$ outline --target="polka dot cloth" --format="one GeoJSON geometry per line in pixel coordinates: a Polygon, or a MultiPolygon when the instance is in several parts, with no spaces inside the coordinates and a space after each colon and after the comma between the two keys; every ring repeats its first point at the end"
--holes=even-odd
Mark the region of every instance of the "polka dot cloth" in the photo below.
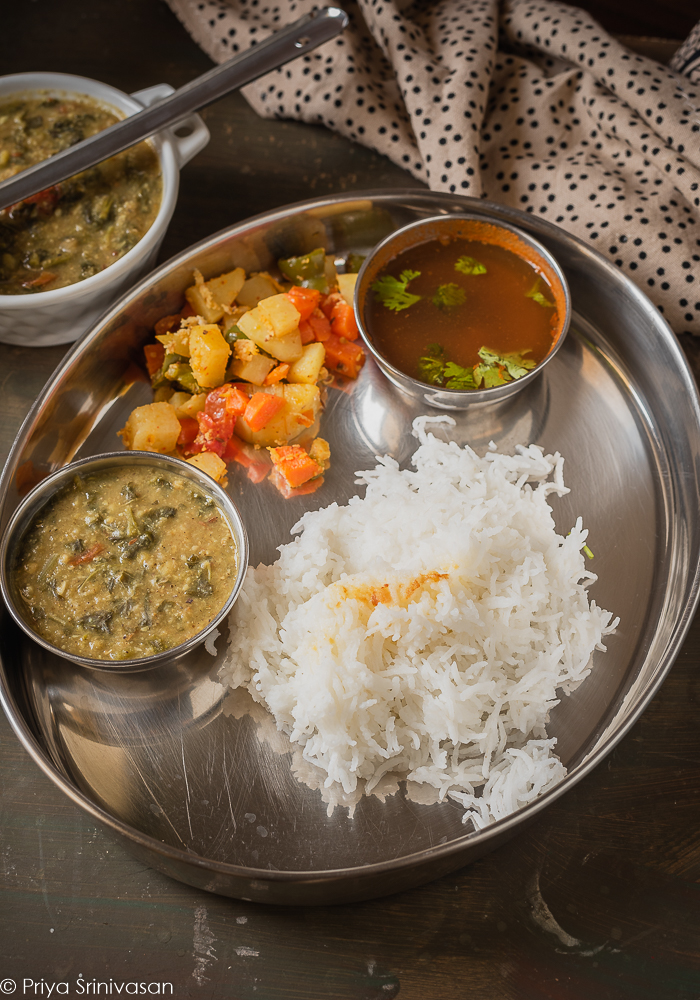
{"type": "Polygon", "coordinates": [[[700,22],[698,22],[688,37],[673,56],[670,63],[671,67],[679,73],[683,73],[696,83],[700,83],[700,22]]]}
{"type": "MultiPolygon", "coordinates": [[[[700,87],[689,77],[629,51],[579,9],[549,0],[444,0],[409,3],[404,0],[348,0],[344,4],[352,23],[342,36],[248,86],[243,93],[260,115],[323,124],[384,154],[435,190],[487,198],[544,218],[591,243],[649,295],[677,333],[700,334],[700,87]]],[[[266,0],[168,0],[191,34],[215,61],[222,62],[318,6],[310,0],[271,3],[266,0]]]]}

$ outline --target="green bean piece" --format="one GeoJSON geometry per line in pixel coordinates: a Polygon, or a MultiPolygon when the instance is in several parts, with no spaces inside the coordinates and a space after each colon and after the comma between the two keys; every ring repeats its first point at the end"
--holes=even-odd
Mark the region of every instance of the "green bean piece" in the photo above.
{"type": "Polygon", "coordinates": [[[296,285],[316,289],[325,294],[330,290],[325,270],[325,249],[320,247],[304,255],[279,260],[278,265],[282,274],[296,285]]]}
{"type": "Polygon", "coordinates": [[[167,386],[171,380],[169,375],[165,375],[174,365],[187,365],[187,358],[181,355],[172,353],[168,355],[166,352],[160,369],[151,376],[151,383],[154,390],[167,386]]]}
{"type": "Polygon", "coordinates": [[[350,253],[347,258],[346,263],[346,273],[358,273],[366,257],[362,255],[354,253],[350,253]]]}
{"type": "Polygon", "coordinates": [[[197,382],[191,367],[188,363],[182,363],[171,366],[169,370],[168,379],[177,383],[183,390],[195,395],[205,391],[197,382]]]}
{"type": "Polygon", "coordinates": [[[49,620],[55,622],[66,630],[71,630],[72,626],[67,622],[59,618],[52,614],[48,614],[44,617],[49,620]]]}

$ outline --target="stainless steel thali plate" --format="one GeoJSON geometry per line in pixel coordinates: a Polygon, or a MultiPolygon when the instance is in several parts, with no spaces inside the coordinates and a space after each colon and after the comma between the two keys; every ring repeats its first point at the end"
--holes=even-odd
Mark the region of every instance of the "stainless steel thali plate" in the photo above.
{"type": "MultiPolygon", "coordinates": [[[[479,833],[468,832],[457,804],[419,802],[403,788],[382,800],[372,795],[358,801],[352,815],[342,806],[329,812],[323,792],[297,780],[298,756],[265,713],[232,696],[217,682],[216,663],[203,648],[188,658],[143,674],[123,675],[87,670],[47,653],[20,634],[4,610],[0,638],[2,702],[17,735],[39,766],[74,802],[122,838],[127,847],[154,867],[191,885],[243,899],[292,904],[345,902],[394,892],[448,873],[497,846],[600,762],[637,719],[672,664],[697,603],[700,538],[700,406],[692,376],[672,333],[654,307],[618,270],[581,242],[539,219],[486,202],[408,189],[315,200],[267,214],[218,234],[170,261],[125,296],[73,350],[50,380],[19,434],[0,484],[3,526],[28,486],[70,460],[119,447],[116,433],[134,406],[151,400],[139,361],[156,319],[178,310],[195,265],[208,277],[238,265],[263,270],[278,258],[325,245],[329,252],[364,252],[399,225],[440,213],[472,211],[517,225],[537,238],[559,259],[570,285],[574,312],[569,338],[538,381],[510,400],[476,412],[456,413],[455,439],[483,450],[492,439],[501,450],[532,441],[565,456],[565,479],[572,493],[554,502],[557,525],[564,531],[582,514],[599,576],[591,597],[621,617],[621,624],[587,681],[553,711],[549,731],[569,772],[565,780],[535,803],[479,833]]],[[[410,422],[422,409],[400,395],[368,361],[356,386],[330,390],[322,431],[331,444],[333,465],[321,490],[309,496],[285,501],[270,483],[254,485],[233,469],[229,487],[250,534],[251,564],[270,562],[303,510],[345,501],[356,492],[355,472],[375,465],[375,455],[387,453],[406,464],[415,447],[410,422]]]]}

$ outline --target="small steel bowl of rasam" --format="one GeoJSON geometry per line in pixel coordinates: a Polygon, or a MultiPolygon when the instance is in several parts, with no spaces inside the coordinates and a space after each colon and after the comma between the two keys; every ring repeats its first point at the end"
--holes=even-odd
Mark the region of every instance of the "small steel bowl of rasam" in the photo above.
{"type": "Polygon", "coordinates": [[[48,476],[20,503],[5,531],[0,549],[0,589],[13,618],[28,635],[47,650],[89,667],[137,671],[179,658],[205,640],[230,612],[241,588],[248,564],[248,540],[240,514],[225,490],[201,470],[183,460],[146,452],[125,454],[119,451],[77,461],[48,476]]]}
{"type": "Polygon", "coordinates": [[[561,346],[570,322],[570,295],[561,267],[542,244],[517,228],[481,215],[459,214],[421,220],[401,228],[379,243],[365,260],[358,276],[355,294],[355,312],[362,339],[378,366],[392,383],[411,396],[438,408],[459,410],[500,401],[520,391],[535,380],[561,346]]]}

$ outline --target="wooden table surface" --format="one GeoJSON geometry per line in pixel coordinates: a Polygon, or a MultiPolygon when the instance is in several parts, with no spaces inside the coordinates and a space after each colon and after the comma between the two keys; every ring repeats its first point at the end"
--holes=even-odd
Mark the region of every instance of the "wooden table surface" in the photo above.
{"type": "MultiPolygon", "coordinates": [[[[58,995],[95,995],[94,981],[119,984],[171,982],[174,996],[327,1000],[371,1000],[401,996],[402,1000],[590,1000],[696,1000],[700,995],[700,729],[698,722],[700,620],[696,620],[668,680],[638,724],[607,760],[512,842],[455,875],[391,898],[343,907],[283,909],[238,902],[190,889],[144,866],[72,804],[47,780],[21,747],[3,715],[0,720],[0,991],[25,996],[58,995]]],[[[256,213],[313,195],[416,183],[385,159],[315,126],[258,120],[240,95],[232,95],[203,112],[213,136],[209,147],[183,170],[179,203],[161,254],[164,259],[209,233],[256,213]]],[[[161,0],[24,1],[3,12],[3,73],[42,69],[94,76],[129,92],[163,81],[179,86],[211,66],[161,0]]],[[[60,349],[3,348],[0,453],[5,457],[24,414],[64,352],[60,349]]],[[[698,14],[697,1],[583,2],[611,31],[681,38],[698,14]]]]}

